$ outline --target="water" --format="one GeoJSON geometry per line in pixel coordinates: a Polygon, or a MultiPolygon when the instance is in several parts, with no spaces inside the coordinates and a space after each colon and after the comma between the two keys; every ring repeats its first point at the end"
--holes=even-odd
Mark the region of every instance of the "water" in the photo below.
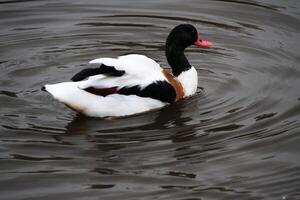
{"type": "Polygon", "coordinates": [[[296,0],[223,1],[219,0],[199,1],[193,0],[183,1],[92,0],[86,1],[72,0],[46,0],[42,1],[2,0],[0,4],[0,107],[0,199],[81,199],[129,200],[152,199],[198,200],[219,199],[286,199],[291,200],[300,199],[300,134],[300,68],[300,2],[296,0]],[[158,61],[163,67],[168,68],[163,50],[165,39],[171,28],[180,23],[192,23],[197,27],[202,37],[213,42],[214,48],[205,51],[191,47],[185,52],[191,63],[197,68],[199,76],[199,90],[194,97],[160,110],[140,115],[110,121],[78,116],[40,90],[41,85],[69,80],[75,73],[86,67],[89,60],[106,56],[112,57],[131,52],[144,54],[158,61]]]}

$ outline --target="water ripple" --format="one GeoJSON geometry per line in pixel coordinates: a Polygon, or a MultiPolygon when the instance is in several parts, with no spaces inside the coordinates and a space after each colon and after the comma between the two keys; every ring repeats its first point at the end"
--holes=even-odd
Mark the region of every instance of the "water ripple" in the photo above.
{"type": "Polygon", "coordinates": [[[176,199],[181,200],[218,199],[296,199],[300,197],[298,186],[300,182],[298,156],[300,122],[299,91],[299,62],[297,36],[300,21],[295,0],[284,2],[272,2],[232,0],[210,0],[202,3],[192,0],[186,3],[170,1],[137,2],[133,0],[99,2],[94,0],[80,1],[31,1],[13,0],[0,2],[6,7],[0,12],[1,44],[0,66],[1,70],[0,108],[0,149],[1,197],[5,199],[87,199],[176,199]],[[83,117],[75,114],[40,90],[41,85],[69,80],[76,72],[85,68],[89,60],[99,57],[115,57],[132,52],[144,54],[159,62],[163,67],[169,69],[164,54],[164,42],[169,30],[178,23],[192,23],[198,28],[202,36],[213,42],[213,49],[203,50],[192,47],[185,49],[190,62],[197,69],[199,80],[197,95],[160,110],[124,118],[109,120],[83,117]]]}

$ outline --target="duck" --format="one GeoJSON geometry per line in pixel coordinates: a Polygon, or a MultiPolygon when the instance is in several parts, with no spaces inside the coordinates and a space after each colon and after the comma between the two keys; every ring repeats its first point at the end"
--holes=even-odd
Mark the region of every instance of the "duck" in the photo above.
{"type": "Polygon", "coordinates": [[[197,71],[189,62],[184,53],[184,50],[191,45],[202,48],[211,48],[212,44],[208,41],[202,40],[196,28],[190,24],[180,24],[173,28],[166,39],[165,50],[165,55],[172,72],[170,72],[163,68],[154,60],[144,55],[138,54],[129,54],[120,56],[116,58],[98,58],[90,61],[89,64],[94,67],[84,69],[73,76],[70,81],[53,84],[47,84],[42,87],[43,90],[51,94],[53,98],[61,102],[76,112],[87,116],[104,118],[109,117],[124,117],[162,108],[173,103],[180,101],[195,94],[197,89],[198,81],[197,71]]]}

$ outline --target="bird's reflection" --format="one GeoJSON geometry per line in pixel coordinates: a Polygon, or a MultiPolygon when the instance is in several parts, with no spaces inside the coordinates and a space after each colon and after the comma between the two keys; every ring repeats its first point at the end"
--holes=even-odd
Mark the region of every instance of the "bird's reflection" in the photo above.
{"type": "Polygon", "coordinates": [[[185,177],[193,179],[197,176],[192,171],[178,170],[174,170],[172,166],[180,166],[180,163],[184,163],[190,159],[197,159],[198,156],[202,157],[202,153],[204,147],[199,142],[206,136],[200,138],[198,130],[199,124],[195,118],[200,112],[196,109],[199,102],[199,97],[195,96],[162,109],[134,116],[107,120],[96,118],[91,118],[79,115],[75,116],[74,118],[66,127],[65,137],[73,139],[75,137],[80,140],[80,145],[88,152],[88,156],[93,160],[94,165],[91,171],[101,174],[105,171],[110,170],[123,171],[135,173],[137,171],[142,173],[148,169],[152,169],[169,166],[163,173],[168,176],[185,177]]]}
{"type": "Polygon", "coordinates": [[[176,103],[162,109],[134,116],[121,118],[111,119],[103,119],[86,117],[81,115],[76,115],[72,121],[66,126],[66,135],[72,135],[85,134],[100,139],[105,139],[113,138],[115,139],[119,137],[123,138],[132,139],[146,138],[158,134],[161,136],[158,138],[170,138],[174,143],[183,138],[182,132],[186,132],[186,129],[191,129],[195,128],[191,125],[186,125],[192,120],[191,116],[187,113],[195,107],[197,103],[196,99],[187,99],[187,100],[176,103]],[[192,108],[188,111],[186,111],[186,107],[192,108]]]}
{"type": "Polygon", "coordinates": [[[159,147],[166,150],[170,153],[164,155],[160,154],[159,156],[165,157],[165,160],[180,160],[184,159],[183,154],[194,153],[195,149],[191,148],[189,144],[194,142],[198,137],[196,127],[200,124],[192,123],[193,117],[197,111],[198,98],[195,97],[169,106],[163,109],[150,112],[139,115],[129,117],[105,120],[97,118],[91,118],[78,115],[66,126],[66,137],[73,137],[77,135],[83,136],[88,143],[87,145],[98,151],[98,155],[102,155],[96,159],[103,159],[109,162],[116,162],[123,165],[130,165],[127,162],[138,157],[142,160],[146,157],[142,158],[140,154],[144,151],[148,151],[157,153],[156,145],[163,144],[171,144],[159,147]],[[126,155],[130,155],[134,157],[129,159],[126,155]],[[125,155],[124,152],[130,152],[125,155]],[[121,158],[125,159],[123,162],[121,158]]]}
{"type": "Polygon", "coordinates": [[[186,125],[184,124],[192,119],[189,117],[182,117],[182,111],[184,107],[185,102],[179,102],[181,103],[174,104],[160,110],[150,112],[134,116],[121,118],[105,119],[87,117],[82,115],[76,115],[72,121],[66,126],[66,135],[83,134],[97,134],[102,133],[106,136],[109,132],[112,134],[118,132],[129,132],[153,130],[162,130],[168,128],[178,126],[179,127],[186,125]]]}

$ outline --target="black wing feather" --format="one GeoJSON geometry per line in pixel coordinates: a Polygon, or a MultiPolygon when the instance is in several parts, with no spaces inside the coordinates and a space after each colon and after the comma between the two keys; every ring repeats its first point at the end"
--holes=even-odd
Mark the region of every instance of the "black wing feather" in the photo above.
{"type": "Polygon", "coordinates": [[[176,92],[172,85],[171,85],[166,81],[158,81],[154,83],[153,83],[142,89],[141,90],[139,86],[127,87],[121,89],[117,92],[118,94],[127,95],[136,95],[142,97],[147,97],[159,100],[163,102],[171,103],[175,102],[176,98],[176,92]]]}
{"type": "Polygon", "coordinates": [[[90,68],[84,69],[76,74],[70,79],[75,82],[84,80],[85,79],[91,76],[97,75],[100,74],[104,74],[108,76],[121,76],[125,74],[125,71],[119,70],[117,70],[113,67],[102,64],[100,67],[96,68],[90,68]]]}
{"type": "MultiPolygon", "coordinates": [[[[153,83],[142,89],[138,86],[126,87],[116,90],[116,88],[108,88],[96,89],[92,87],[85,89],[88,92],[92,93],[96,95],[105,96],[115,93],[125,95],[136,95],[142,97],[148,97],[159,100],[163,102],[171,103],[175,102],[176,98],[176,92],[172,85],[165,81],[158,81],[153,83]]],[[[99,68],[88,68],[81,71],[74,75],[71,80],[75,82],[77,81],[81,81],[91,76],[100,74],[104,74],[108,76],[114,76],[118,77],[124,75],[125,71],[121,70],[117,70],[113,67],[102,64],[99,68]]]]}

